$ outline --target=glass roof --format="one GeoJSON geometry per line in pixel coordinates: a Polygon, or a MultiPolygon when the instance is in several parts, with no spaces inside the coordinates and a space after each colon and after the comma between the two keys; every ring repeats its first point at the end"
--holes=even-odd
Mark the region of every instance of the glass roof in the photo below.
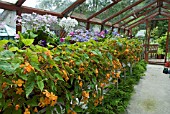
{"type": "MultiPolygon", "coordinates": [[[[114,2],[112,1],[118,1],[116,0],[86,0],[80,4],[76,4],[74,10],[74,6],[71,10],[70,8],[68,13],[70,14],[67,16],[71,16],[81,20],[81,18],[85,22],[88,17],[99,11],[110,4],[114,2]]],[[[56,12],[61,13],[75,2],[79,0],[27,0],[21,5],[24,6],[25,6],[39,9],[56,12]]],[[[114,14],[121,11],[139,0],[121,0],[121,1],[117,3],[111,7],[107,9],[106,10],[95,17],[90,20],[93,21],[100,23],[104,20],[108,18],[114,14]]],[[[130,14],[135,12],[136,10],[140,9],[149,4],[152,2],[156,1],[158,0],[142,0],[144,1],[135,6],[118,15],[112,19],[107,22],[110,24],[112,24],[116,22],[126,16],[130,14]]],[[[7,2],[15,4],[19,0],[0,0],[0,1],[7,2]]],[[[120,24],[134,18],[135,17],[131,16],[130,17],[121,22],[120,23],[120,24]]],[[[138,15],[139,15],[149,9],[149,8],[143,10],[138,13],[135,14],[138,15]]],[[[169,9],[170,7],[170,5],[165,2],[163,2],[163,5],[168,7],[169,9]]],[[[0,9],[0,14],[2,14],[3,10],[4,9],[0,9]]],[[[162,8],[163,10],[168,12],[169,11],[162,8]]]]}
{"type": "Polygon", "coordinates": [[[1,1],[7,2],[15,4],[18,0],[0,0],[1,1]]]}
{"type": "Polygon", "coordinates": [[[76,1],[77,0],[26,0],[23,5],[23,6],[27,6],[29,7],[41,9],[51,11],[57,12],[61,13],[62,12],[76,1]]]}
{"type": "Polygon", "coordinates": [[[74,12],[78,13],[83,14],[87,17],[86,18],[90,17],[91,15],[99,11],[100,10],[113,2],[112,0],[107,0],[103,1],[97,0],[99,1],[95,0],[97,1],[93,0],[86,0],[86,1],[81,4],[81,5],[76,8],[75,8],[74,12]],[[104,2],[106,3],[103,3],[104,2]]]}
{"type": "MultiPolygon", "coordinates": [[[[138,1],[139,0],[122,0],[122,1],[116,4],[109,9],[108,9],[96,17],[101,19],[102,19],[102,20],[107,18],[114,14],[115,14],[128,6],[133,4],[134,3],[138,1]]],[[[138,9],[139,9],[149,4],[154,1],[156,0],[144,0],[146,1],[142,2],[139,4],[130,9],[119,15],[111,20],[109,21],[114,22],[115,22],[119,20],[128,14],[132,13],[138,9]]]]}

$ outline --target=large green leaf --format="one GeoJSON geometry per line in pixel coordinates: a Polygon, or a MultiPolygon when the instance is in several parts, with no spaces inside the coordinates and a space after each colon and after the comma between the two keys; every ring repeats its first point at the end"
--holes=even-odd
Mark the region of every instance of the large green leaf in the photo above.
{"type": "Polygon", "coordinates": [[[2,46],[8,43],[10,41],[8,40],[0,40],[0,46],[2,46]]]}
{"type": "Polygon", "coordinates": [[[41,76],[37,76],[37,84],[40,90],[42,91],[44,88],[44,84],[42,79],[41,76]]]}
{"type": "Polygon", "coordinates": [[[14,57],[15,56],[14,53],[8,50],[3,50],[5,51],[1,51],[0,54],[0,60],[8,60],[14,57]]]}
{"type": "Polygon", "coordinates": [[[19,66],[19,64],[11,64],[5,61],[0,61],[0,69],[5,71],[8,72],[14,72],[19,66]]]}
{"type": "Polygon", "coordinates": [[[35,82],[33,81],[28,81],[30,82],[26,83],[25,92],[26,90],[26,96],[28,99],[28,97],[34,88],[35,84],[35,82]]]}
{"type": "Polygon", "coordinates": [[[54,76],[60,80],[64,81],[61,75],[57,74],[54,74],[54,76]]]}
{"type": "Polygon", "coordinates": [[[20,49],[17,47],[12,47],[8,50],[12,51],[16,51],[20,49]]]}
{"type": "Polygon", "coordinates": [[[39,35],[35,34],[31,31],[30,32],[30,38],[33,39],[39,35]]]}
{"type": "Polygon", "coordinates": [[[32,43],[33,45],[34,39],[22,39],[22,43],[23,42],[25,46],[30,46],[32,43]]]}

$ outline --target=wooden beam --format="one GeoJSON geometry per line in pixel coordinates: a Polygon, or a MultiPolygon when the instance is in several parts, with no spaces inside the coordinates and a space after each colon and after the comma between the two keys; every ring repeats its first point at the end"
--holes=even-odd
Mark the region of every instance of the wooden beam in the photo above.
{"type": "Polygon", "coordinates": [[[75,2],[61,13],[63,16],[66,16],[77,7],[84,2],[86,1],[84,0],[78,0],[75,2]]]}
{"type": "Polygon", "coordinates": [[[60,13],[53,12],[45,10],[44,10],[33,8],[28,7],[24,6],[23,6],[19,9],[23,12],[21,13],[33,13],[34,12],[38,14],[43,15],[47,14],[59,17],[60,18],[61,18],[64,16],[60,13]]]}
{"type": "Polygon", "coordinates": [[[170,4],[170,1],[166,0],[161,0],[164,2],[168,4],[170,4]]]}
{"type": "Polygon", "coordinates": [[[114,14],[109,17],[105,19],[104,19],[102,23],[106,23],[108,21],[121,14],[127,11],[128,10],[129,10],[133,7],[139,4],[145,0],[140,0],[127,7],[120,11],[115,14],[114,14]]]}
{"type": "Polygon", "coordinates": [[[170,8],[166,6],[162,6],[162,8],[169,10],[170,10],[170,8]]]}
{"type": "Polygon", "coordinates": [[[15,11],[21,9],[15,5],[11,3],[4,2],[0,1],[0,8],[7,10],[15,11]]]}
{"type": "Polygon", "coordinates": [[[167,17],[170,18],[170,14],[167,13],[162,11],[161,14],[162,15],[167,17]]]}
{"type": "Polygon", "coordinates": [[[19,10],[23,13],[31,13],[35,12],[35,13],[43,15],[47,14],[59,17],[60,18],[62,18],[63,17],[61,13],[58,13],[45,10],[38,9],[24,6],[19,7],[13,4],[0,1],[0,8],[13,11],[19,11],[19,10]]]}
{"type": "Polygon", "coordinates": [[[165,20],[169,20],[169,18],[154,18],[152,19],[148,19],[151,20],[158,21],[165,20]]]}
{"type": "Polygon", "coordinates": [[[131,16],[132,16],[137,13],[138,13],[143,10],[149,7],[150,7],[156,3],[156,1],[153,2],[144,7],[140,9],[139,9],[133,13],[130,14],[126,16],[120,20],[114,23],[113,24],[113,25],[117,24],[126,19],[130,17],[131,16]]]}
{"type": "Polygon", "coordinates": [[[91,18],[95,17],[103,12],[116,4],[122,0],[118,0],[116,1],[112,1],[114,2],[110,4],[97,12],[93,14],[89,17],[88,16],[87,20],[93,19],[91,18]]]}
{"type": "Polygon", "coordinates": [[[148,10],[137,16],[137,18],[135,18],[131,19],[124,23],[119,26],[120,27],[121,27],[137,19],[142,16],[144,16],[150,12],[154,10],[156,10],[157,6],[155,7],[154,7],[148,10]]]}
{"type": "Polygon", "coordinates": [[[146,21],[146,19],[153,18],[159,14],[159,12],[156,12],[151,14],[147,16],[145,16],[145,17],[141,19],[136,22],[135,22],[128,26],[128,28],[133,28],[142,23],[146,21]]]}
{"type": "Polygon", "coordinates": [[[27,0],[18,0],[16,4],[17,7],[18,5],[18,7],[22,6],[22,4],[27,0]]]}

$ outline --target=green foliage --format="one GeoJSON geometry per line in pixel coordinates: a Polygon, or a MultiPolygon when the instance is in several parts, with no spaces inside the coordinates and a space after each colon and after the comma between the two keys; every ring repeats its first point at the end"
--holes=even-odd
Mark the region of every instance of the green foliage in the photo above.
{"type": "Polygon", "coordinates": [[[129,101],[132,95],[132,93],[134,90],[134,85],[138,83],[140,78],[141,78],[146,70],[146,65],[147,65],[145,61],[142,60],[135,64],[133,71],[134,75],[134,77],[127,76],[127,79],[125,80],[120,80],[119,87],[117,90],[114,85],[111,85],[107,88],[106,88],[108,92],[106,94],[104,97],[104,99],[102,105],[100,105],[91,110],[90,114],[96,114],[100,113],[109,114],[120,114],[125,112],[127,107],[129,103],[129,101]]]}
{"type": "MultiPolygon", "coordinates": [[[[140,46],[141,42],[135,39],[127,40],[125,37],[120,39],[107,39],[102,42],[97,42],[93,40],[86,42],[81,43],[79,42],[71,45],[63,44],[51,49],[50,49],[29,43],[24,48],[16,43],[15,47],[13,44],[7,45],[7,41],[2,41],[10,50],[3,49],[0,53],[0,99],[1,103],[0,106],[0,110],[4,113],[12,113],[17,111],[18,113],[29,112],[34,113],[38,110],[45,108],[47,109],[46,113],[50,113],[55,107],[59,110],[65,109],[66,113],[70,113],[77,112],[81,113],[93,111],[97,106],[106,102],[102,100],[105,95],[103,91],[107,84],[114,82],[117,83],[116,81],[120,78],[120,73],[115,71],[123,71],[122,63],[128,64],[129,63],[134,63],[138,62],[142,49],[140,46]],[[83,104],[88,108],[87,110],[83,108],[83,104]]],[[[118,100],[112,101],[115,107],[121,112],[125,107],[119,104],[125,103],[120,100],[122,99],[116,99],[118,100]]],[[[124,100],[128,97],[124,91],[114,90],[115,92],[114,97],[125,97],[124,100]]],[[[19,40],[24,44],[24,37],[19,40]]],[[[107,105],[107,108],[111,109],[110,105],[107,105]]],[[[112,93],[109,92],[105,97],[109,97],[107,95],[112,93]]],[[[112,114],[112,111],[108,112],[112,114]]]]}
{"type": "Polygon", "coordinates": [[[159,49],[162,50],[164,51],[162,52],[165,52],[166,46],[165,47],[166,44],[167,34],[165,34],[158,39],[157,40],[159,44],[159,49]]]}

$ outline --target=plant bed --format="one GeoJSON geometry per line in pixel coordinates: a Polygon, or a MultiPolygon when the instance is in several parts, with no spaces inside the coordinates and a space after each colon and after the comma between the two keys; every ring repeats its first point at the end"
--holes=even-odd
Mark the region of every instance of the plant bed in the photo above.
{"type": "Polygon", "coordinates": [[[91,40],[88,42],[82,42],[84,43],[77,42],[71,45],[63,44],[56,47],[52,48],[43,47],[38,45],[33,45],[33,40],[29,41],[28,39],[18,41],[25,47],[25,49],[17,47],[16,43],[7,40],[0,41],[0,44],[7,46],[7,50],[1,47],[0,58],[0,79],[1,77],[0,85],[1,83],[0,92],[0,102],[1,100],[0,109],[1,113],[7,114],[14,113],[20,114],[23,113],[37,113],[39,110],[46,109],[46,113],[61,113],[63,109],[65,113],[83,113],[88,112],[99,105],[103,103],[103,99],[105,95],[102,90],[106,87],[106,85],[113,82],[118,85],[119,78],[121,81],[120,72],[126,70],[122,67],[122,63],[126,64],[131,63],[137,63],[139,60],[140,54],[142,51],[140,45],[142,43],[137,40],[133,39],[129,40],[123,38],[121,39],[113,39],[115,40],[107,39],[102,42],[98,42],[91,40]],[[8,42],[13,43],[8,46],[8,42]]]}

